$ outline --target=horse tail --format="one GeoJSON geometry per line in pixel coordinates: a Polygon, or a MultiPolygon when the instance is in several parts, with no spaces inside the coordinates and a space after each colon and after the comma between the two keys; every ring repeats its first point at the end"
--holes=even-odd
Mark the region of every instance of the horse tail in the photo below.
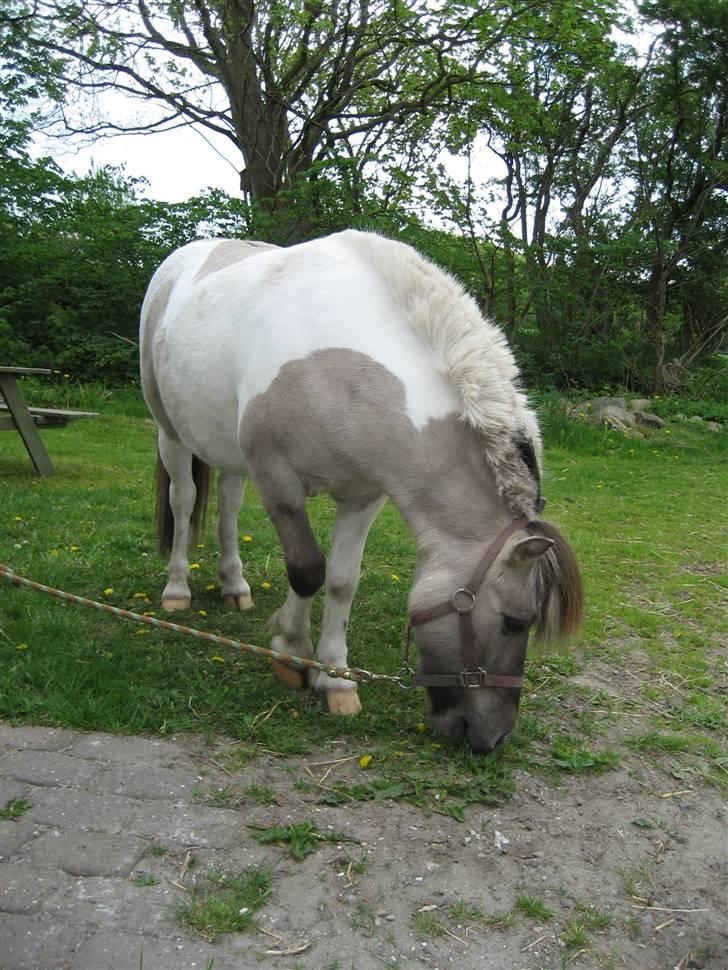
{"type": "MultiPolygon", "coordinates": [[[[174,535],[174,519],[169,496],[170,492],[170,477],[158,452],[155,473],[155,513],[158,548],[161,555],[166,556],[171,553],[174,535]]],[[[191,528],[191,541],[197,542],[205,525],[212,473],[211,467],[195,455],[192,455],[192,476],[196,491],[195,500],[190,524],[191,528]]]]}

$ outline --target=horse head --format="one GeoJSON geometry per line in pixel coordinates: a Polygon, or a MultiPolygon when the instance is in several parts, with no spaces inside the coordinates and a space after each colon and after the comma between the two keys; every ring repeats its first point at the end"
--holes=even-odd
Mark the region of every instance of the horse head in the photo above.
{"type": "Polygon", "coordinates": [[[492,539],[470,577],[462,575],[462,564],[449,557],[424,570],[413,589],[410,621],[420,653],[421,665],[413,680],[428,689],[431,704],[430,721],[437,731],[456,741],[466,741],[475,752],[488,753],[502,743],[515,725],[519,705],[527,646],[531,630],[540,641],[552,642],[576,633],[582,614],[583,591],[581,578],[574,554],[559,530],[545,522],[523,518],[511,522],[492,539]]]}

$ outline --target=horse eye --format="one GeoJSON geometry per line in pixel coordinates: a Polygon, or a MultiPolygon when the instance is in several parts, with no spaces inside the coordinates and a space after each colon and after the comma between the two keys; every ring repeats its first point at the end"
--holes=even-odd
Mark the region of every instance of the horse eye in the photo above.
{"type": "Polygon", "coordinates": [[[506,615],[503,616],[503,631],[507,634],[519,634],[524,632],[528,629],[529,625],[528,621],[506,615]]]}

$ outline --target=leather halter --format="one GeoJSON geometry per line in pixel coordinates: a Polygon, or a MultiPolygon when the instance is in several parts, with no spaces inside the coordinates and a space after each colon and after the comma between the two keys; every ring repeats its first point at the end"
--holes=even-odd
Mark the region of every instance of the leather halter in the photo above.
{"type": "Polygon", "coordinates": [[[508,539],[513,533],[526,527],[530,519],[523,517],[513,521],[498,534],[488,546],[484,555],[468,583],[455,590],[448,601],[432,608],[411,612],[407,636],[406,653],[408,653],[410,637],[412,628],[445,616],[453,612],[458,615],[464,666],[459,674],[431,674],[413,673],[413,684],[428,687],[450,687],[465,688],[498,687],[521,688],[525,679],[521,675],[491,674],[479,665],[472,616],[478,593],[492,564],[508,539]]]}

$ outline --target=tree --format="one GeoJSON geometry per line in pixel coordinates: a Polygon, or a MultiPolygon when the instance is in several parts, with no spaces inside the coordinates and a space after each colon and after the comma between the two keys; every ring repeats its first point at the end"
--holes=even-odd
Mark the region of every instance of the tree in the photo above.
{"type": "MultiPolygon", "coordinates": [[[[627,165],[635,182],[634,203],[646,229],[645,258],[647,277],[641,287],[654,348],[654,388],[660,392],[665,386],[666,353],[669,337],[667,323],[670,287],[691,260],[706,262],[701,254],[707,222],[721,212],[724,230],[728,192],[728,5],[724,0],[703,3],[699,0],[658,0],[644,4],[643,13],[663,26],[656,61],[649,80],[649,98],[643,111],[634,118],[627,165]]],[[[718,343],[725,334],[725,323],[713,328],[718,343]]],[[[721,249],[726,252],[724,231],[721,249]]]]}
{"type": "Polygon", "coordinates": [[[316,165],[336,157],[356,158],[362,166],[373,159],[397,131],[423,132],[455,98],[457,89],[474,76],[489,52],[497,52],[513,22],[526,11],[545,5],[545,0],[525,0],[511,5],[468,3],[436,7],[424,0],[179,0],[78,0],[73,6],[51,0],[38,0],[23,14],[23,0],[14,0],[16,23],[23,23],[25,52],[56,57],[62,66],[58,74],[67,97],[62,110],[66,131],[94,136],[121,130],[143,132],[190,124],[229,139],[242,158],[241,185],[254,201],[273,210],[281,195],[314,172],[316,165]],[[94,101],[111,90],[145,102],[148,109],[135,119],[73,109],[80,95],[94,101]]]}

